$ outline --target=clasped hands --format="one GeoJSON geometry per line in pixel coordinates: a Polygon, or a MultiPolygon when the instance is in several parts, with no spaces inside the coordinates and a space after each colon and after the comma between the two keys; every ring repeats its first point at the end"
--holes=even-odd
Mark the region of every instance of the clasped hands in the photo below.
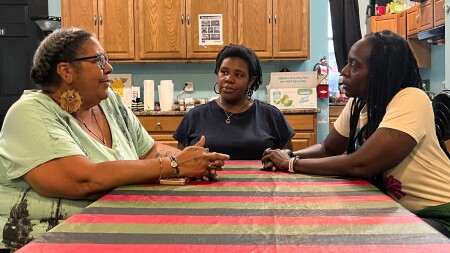
{"type": "Polygon", "coordinates": [[[290,152],[292,155],[292,151],[291,151],[287,149],[280,150],[280,149],[273,150],[269,148],[267,148],[263,153],[262,158],[263,170],[267,170],[276,171],[278,170],[283,171],[288,171],[290,157],[291,159],[290,152]]]}
{"type": "Polygon", "coordinates": [[[209,148],[204,148],[205,141],[205,137],[203,135],[199,142],[193,146],[186,147],[184,150],[177,155],[177,159],[180,167],[180,172],[181,176],[186,176],[190,177],[201,178],[206,181],[217,181],[217,171],[221,170],[225,163],[225,160],[229,160],[229,155],[215,152],[209,152],[209,148]]]}

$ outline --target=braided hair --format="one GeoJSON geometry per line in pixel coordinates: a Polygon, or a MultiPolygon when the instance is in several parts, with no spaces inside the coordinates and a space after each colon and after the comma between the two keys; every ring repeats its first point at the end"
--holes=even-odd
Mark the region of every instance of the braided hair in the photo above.
{"type": "Polygon", "coordinates": [[[95,35],[82,29],[70,28],[68,29],[60,29],[56,30],[44,39],[40,44],[36,51],[34,56],[30,74],[32,80],[41,88],[57,85],[61,80],[61,79],[56,70],[57,65],[61,62],[72,62],[82,51],[84,43],[95,35]]]}
{"type": "Polygon", "coordinates": [[[250,78],[251,76],[256,78],[251,87],[250,91],[256,91],[262,83],[262,75],[261,64],[259,59],[254,51],[250,48],[246,47],[242,45],[229,44],[222,49],[218,54],[216,58],[216,64],[214,73],[217,75],[219,72],[220,67],[224,59],[232,57],[237,57],[241,59],[247,63],[250,78]]]}
{"type": "Polygon", "coordinates": [[[411,87],[422,89],[422,81],[417,64],[416,60],[407,42],[399,35],[388,30],[384,30],[380,32],[370,33],[364,38],[372,44],[371,56],[369,62],[369,70],[367,80],[368,87],[364,98],[355,98],[352,104],[350,118],[350,132],[347,153],[353,153],[355,149],[356,140],[362,145],[376,130],[381,122],[386,112],[386,108],[396,94],[404,88],[411,87]],[[362,110],[366,106],[367,108],[368,120],[366,125],[356,134],[357,124],[362,110]]]}

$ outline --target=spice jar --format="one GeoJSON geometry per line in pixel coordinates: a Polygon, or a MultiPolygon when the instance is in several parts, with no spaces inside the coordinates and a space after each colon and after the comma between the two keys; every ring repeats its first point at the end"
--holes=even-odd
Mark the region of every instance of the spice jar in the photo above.
{"type": "Polygon", "coordinates": [[[184,99],[179,99],[178,101],[179,103],[180,111],[185,111],[186,110],[185,106],[185,102],[184,99]]]}
{"type": "Polygon", "coordinates": [[[174,100],[174,102],[172,108],[173,111],[180,111],[180,104],[178,100],[174,100]]]}

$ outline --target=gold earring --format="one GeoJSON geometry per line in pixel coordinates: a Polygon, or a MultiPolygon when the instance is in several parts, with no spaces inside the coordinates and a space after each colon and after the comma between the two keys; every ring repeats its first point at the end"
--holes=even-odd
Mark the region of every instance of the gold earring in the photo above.
{"type": "Polygon", "coordinates": [[[78,91],[77,91],[73,89],[71,89],[64,91],[61,95],[60,100],[59,100],[61,108],[69,113],[71,113],[75,112],[80,108],[82,103],[82,99],[78,91]]]}

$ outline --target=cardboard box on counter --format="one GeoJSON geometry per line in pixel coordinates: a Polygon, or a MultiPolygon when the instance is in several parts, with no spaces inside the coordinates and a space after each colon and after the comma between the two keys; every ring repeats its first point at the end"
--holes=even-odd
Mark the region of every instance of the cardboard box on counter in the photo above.
{"type": "Polygon", "coordinates": [[[109,74],[109,78],[113,81],[111,85],[111,89],[118,93],[122,100],[127,106],[131,108],[131,104],[133,99],[132,80],[132,75],[130,74],[109,74]]]}
{"type": "Polygon", "coordinates": [[[280,109],[294,109],[313,108],[317,108],[317,85],[327,76],[318,76],[316,71],[310,72],[272,72],[268,90],[269,94],[269,103],[280,109]]]}

